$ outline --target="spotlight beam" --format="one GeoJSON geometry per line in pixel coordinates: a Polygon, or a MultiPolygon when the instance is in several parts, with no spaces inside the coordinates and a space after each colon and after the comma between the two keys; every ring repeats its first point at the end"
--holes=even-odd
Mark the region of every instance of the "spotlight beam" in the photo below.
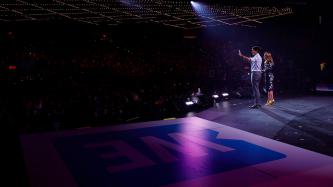
{"type": "MultiPolygon", "coordinates": [[[[195,14],[196,15],[199,17],[205,18],[211,20],[222,23],[227,25],[231,25],[231,24],[221,20],[206,16],[200,15],[200,13],[197,14],[199,15],[195,14]]],[[[191,1],[191,4],[195,11],[196,7],[194,6],[203,6],[205,5],[201,5],[198,3],[191,1]]]]}

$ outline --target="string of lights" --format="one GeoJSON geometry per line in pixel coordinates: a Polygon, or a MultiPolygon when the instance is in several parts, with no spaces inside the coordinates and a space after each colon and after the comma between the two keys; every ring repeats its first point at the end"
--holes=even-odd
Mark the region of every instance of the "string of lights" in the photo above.
{"type": "Polygon", "coordinates": [[[262,7],[258,6],[254,7],[245,6],[241,7],[235,6],[227,6],[220,4],[206,4],[201,2],[187,1],[155,0],[2,0],[0,4],[0,22],[31,21],[36,21],[51,20],[56,18],[67,19],[97,25],[118,25],[124,23],[147,23],[151,22],[184,29],[188,29],[221,25],[255,26],[262,23],[265,19],[293,14],[292,8],[288,7],[281,8],[271,7],[262,7]]]}

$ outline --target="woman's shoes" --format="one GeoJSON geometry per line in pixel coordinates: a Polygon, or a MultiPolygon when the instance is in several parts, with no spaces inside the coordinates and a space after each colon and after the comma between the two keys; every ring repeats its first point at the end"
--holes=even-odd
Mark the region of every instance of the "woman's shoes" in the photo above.
{"type": "Polygon", "coordinates": [[[268,100],[265,105],[268,106],[272,106],[275,102],[274,98],[273,100],[268,100]]]}

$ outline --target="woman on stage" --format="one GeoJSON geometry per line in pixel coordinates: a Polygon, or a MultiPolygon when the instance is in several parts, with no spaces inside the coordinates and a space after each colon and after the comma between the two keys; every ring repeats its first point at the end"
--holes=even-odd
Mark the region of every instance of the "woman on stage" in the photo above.
{"type": "Polygon", "coordinates": [[[273,90],[273,85],[274,77],[273,70],[274,62],[272,56],[273,55],[269,52],[265,52],[264,55],[264,71],[265,85],[265,89],[268,95],[266,105],[268,106],[272,106],[275,101],[274,99],[273,90]]]}

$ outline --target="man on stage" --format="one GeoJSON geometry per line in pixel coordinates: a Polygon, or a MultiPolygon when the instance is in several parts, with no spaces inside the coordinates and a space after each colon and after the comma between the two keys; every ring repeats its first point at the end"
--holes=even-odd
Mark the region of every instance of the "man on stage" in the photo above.
{"type": "Polygon", "coordinates": [[[251,63],[251,80],[252,88],[254,99],[254,104],[251,106],[248,107],[252,109],[257,109],[261,107],[261,106],[259,103],[260,96],[259,87],[260,82],[261,78],[262,70],[261,71],[262,58],[259,53],[260,48],[256,46],[253,46],[251,52],[253,56],[254,57],[247,57],[242,54],[240,50],[239,51],[239,56],[243,58],[251,63]]]}

